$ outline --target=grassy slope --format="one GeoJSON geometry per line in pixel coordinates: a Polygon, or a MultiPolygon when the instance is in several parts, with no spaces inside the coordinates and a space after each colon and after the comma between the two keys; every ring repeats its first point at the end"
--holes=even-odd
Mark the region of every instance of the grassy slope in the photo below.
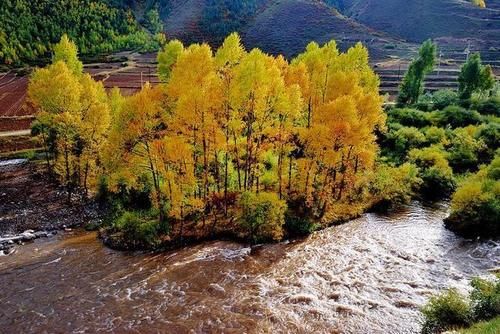
{"type": "Polygon", "coordinates": [[[500,316],[496,317],[496,318],[489,321],[483,322],[478,323],[467,329],[460,330],[459,333],[464,334],[496,334],[500,333],[500,316]]]}

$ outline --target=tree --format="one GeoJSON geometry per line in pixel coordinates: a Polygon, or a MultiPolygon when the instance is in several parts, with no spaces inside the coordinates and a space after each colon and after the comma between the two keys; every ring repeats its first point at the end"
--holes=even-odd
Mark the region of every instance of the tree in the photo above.
{"type": "Polygon", "coordinates": [[[461,99],[469,99],[474,92],[484,92],[492,88],[493,88],[495,82],[494,75],[490,65],[485,66],[481,64],[480,53],[474,53],[462,67],[458,78],[459,86],[459,94],[461,99]]]}
{"type": "Polygon", "coordinates": [[[150,10],[145,14],[145,25],[152,34],[155,35],[162,32],[163,30],[163,25],[157,8],[154,8],[150,10]]]}
{"type": "MultiPolygon", "coordinates": [[[[225,215],[227,215],[228,205],[229,171],[229,157],[231,149],[230,141],[231,135],[235,138],[235,130],[232,126],[232,121],[235,115],[234,98],[233,92],[235,83],[234,80],[234,67],[239,63],[241,59],[246,53],[241,43],[240,37],[237,33],[233,33],[224,40],[222,46],[216,51],[215,60],[216,70],[221,79],[222,112],[218,114],[218,118],[219,126],[223,129],[225,138],[224,159],[224,209],[225,215]]],[[[237,155],[235,159],[240,159],[237,155]]]]}
{"type": "Polygon", "coordinates": [[[408,105],[416,103],[423,91],[423,87],[425,76],[433,70],[435,64],[436,54],[436,45],[431,40],[427,40],[421,46],[418,57],[412,61],[403,79],[398,97],[398,103],[401,105],[408,105]]]}
{"type": "Polygon", "coordinates": [[[73,42],[69,40],[68,36],[65,33],[61,38],[60,42],[54,46],[54,53],[52,58],[52,62],[55,63],[62,60],[75,75],[80,75],[83,70],[83,66],[82,62],[78,58],[78,51],[77,47],[73,42]]]}
{"type": "Polygon", "coordinates": [[[184,46],[180,41],[176,40],[172,40],[164,46],[164,48],[159,52],[157,57],[158,63],[158,75],[161,82],[168,82],[173,67],[177,60],[179,56],[184,50],[184,46]]]}
{"type": "Polygon", "coordinates": [[[155,149],[156,142],[163,139],[166,129],[166,123],[162,101],[162,91],[158,88],[153,88],[147,83],[140,92],[126,99],[117,118],[111,130],[106,152],[107,168],[111,173],[111,184],[118,184],[123,179],[128,186],[137,184],[139,178],[147,173],[152,179],[154,200],[159,212],[159,221],[162,225],[166,219],[165,197],[162,188],[163,175],[160,174],[160,160],[155,149]]]}

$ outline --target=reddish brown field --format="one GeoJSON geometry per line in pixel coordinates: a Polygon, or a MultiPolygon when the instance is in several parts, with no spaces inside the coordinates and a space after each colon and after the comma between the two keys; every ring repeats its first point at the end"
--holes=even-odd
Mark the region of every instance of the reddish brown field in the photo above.
{"type": "MultiPolygon", "coordinates": [[[[110,89],[114,87],[119,87],[124,95],[130,95],[139,90],[144,83],[149,82],[156,84],[159,82],[156,74],[156,54],[121,53],[117,55],[121,58],[125,57],[129,60],[125,62],[116,61],[108,63],[89,64],[85,65],[85,71],[90,74],[97,80],[103,81],[105,87],[110,89]]],[[[19,75],[13,72],[0,73],[0,132],[6,132],[30,129],[31,124],[34,118],[34,112],[26,103],[27,88],[29,79],[27,75],[19,75]]],[[[2,147],[4,152],[7,147],[2,147]]],[[[10,145],[14,142],[9,141],[10,145]]]]}

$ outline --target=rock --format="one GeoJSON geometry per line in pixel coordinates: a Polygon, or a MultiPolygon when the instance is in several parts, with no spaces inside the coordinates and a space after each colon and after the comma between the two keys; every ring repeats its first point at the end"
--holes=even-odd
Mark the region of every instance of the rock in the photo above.
{"type": "Polygon", "coordinates": [[[35,232],[34,234],[36,237],[37,238],[47,237],[48,235],[48,233],[44,231],[37,231],[39,232],[35,232]]]}
{"type": "Polygon", "coordinates": [[[27,241],[31,240],[36,239],[36,235],[33,233],[26,231],[21,234],[22,238],[22,241],[27,241]]]}
{"type": "Polygon", "coordinates": [[[488,269],[488,271],[494,274],[500,274],[500,267],[498,267],[494,268],[488,269]]]}
{"type": "Polygon", "coordinates": [[[225,293],[225,289],[221,286],[220,285],[215,283],[211,283],[209,286],[209,291],[219,293],[225,293]]]}

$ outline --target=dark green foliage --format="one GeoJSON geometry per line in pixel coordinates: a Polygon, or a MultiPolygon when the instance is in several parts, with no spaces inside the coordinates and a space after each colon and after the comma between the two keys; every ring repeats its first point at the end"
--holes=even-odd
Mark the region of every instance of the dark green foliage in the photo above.
{"type": "Polygon", "coordinates": [[[422,149],[416,149],[411,151],[409,155],[410,161],[416,164],[419,169],[419,177],[423,180],[420,191],[424,198],[433,199],[446,198],[453,192],[456,186],[452,170],[448,164],[445,153],[443,150],[438,147],[429,147],[422,149]]]}
{"type": "Polygon", "coordinates": [[[423,307],[421,311],[424,317],[424,322],[421,333],[426,334],[438,333],[463,327],[467,327],[473,323],[494,318],[500,316],[500,278],[497,277],[494,281],[480,278],[474,278],[470,283],[472,290],[467,298],[454,289],[450,289],[439,295],[432,297],[427,304],[423,307]]]}
{"type": "Polygon", "coordinates": [[[114,225],[115,230],[122,233],[126,243],[130,245],[132,249],[148,249],[153,248],[159,244],[160,242],[158,235],[158,223],[155,218],[151,218],[148,214],[144,214],[139,212],[132,212],[126,211],[117,219],[114,225]]]}
{"type": "Polygon", "coordinates": [[[419,55],[410,65],[401,85],[398,97],[398,105],[410,105],[418,102],[419,98],[423,91],[423,85],[425,77],[428,73],[432,71],[435,63],[436,53],[436,45],[430,40],[423,43],[419,51],[419,55]]]}
{"type": "Polygon", "coordinates": [[[217,43],[221,43],[224,38],[231,33],[238,31],[249,18],[254,15],[257,9],[258,0],[249,0],[245,1],[233,0],[208,0],[202,14],[201,22],[200,26],[204,33],[217,43]]]}
{"type": "Polygon", "coordinates": [[[472,316],[475,321],[478,321],[492,318],[500,315],[500,279],[493,281],[478,278],[472,279],[471,285],[473,288],[470,297],[472,304],[472,316]]]}
{"type": "Polygon", "coordinates": [[[478,125],[481,121],[481,115],[476,111],[472,110],[468,110],[458,106],[449,106],[444,109],[439,111],[436,111],[434,117],[436,125],[441,127],[445,127],[449,126],[453,128],[464,127],[470,125],[478,125]]]}
{"type": "Polygon", "coordinates": [[[451,145],[447,146],[448,157],[448,161],[455,172],[462,173],[470,171],[477,171],[479,163],[479,154],[483,152],[485,149],[481,142],[477,141],[466,129],[459,128],[449,133],[449,138],[451,145]]]}
{"type": "Polygon", "coordinates": [[[1,0],[0,5],[0,62],[8,64],[19,64],[25,62],[39,61],[40,56],[49,59],[52,45],[58,42],[62,35],[66,33],[77,45],[81,53],[90,55],[122,49],[137,48],[149,43],[149,37],[136,23],[132,13],[123,9],[111,7],[101,0],[61,0],[57,1],[45,0],[1,0]]]}
{"type": "Polygon", "coordinates": [[[144,25],[151,33],[156,34],[161,33],[163,30],[163,24],[160,18],[159,11],[155,8],[150,10],[145,14],[144,25]]]}
{"type": "Polygon", "coordinates": [[[476,136],[476,139],[482,140],[487,147],[488,151],[488,156],[491,158],[497,149],[500,148],[500,123],[491,122],[481,127],[476,136]]]}
{"type": "Polygon", "coordinates": [[[462,67],[458,78],[459,86],[459,94],[461,99],[468,99],[476,92],[483,92],[493,88],[495,79],[490,65],[485,66],[481,64],[480,53],[474,53],[462,67]]]}
{"type": "Polygon", "coordinates": [[[500,117],[500,98],[490,98],[490,99],[480,102],[477,104],[476,108],[479,113],[483,115],[493,115],[499,117],[500,117]]]}
{"type": "Polygon", "coordinates": [[[416,109],[406,108],[394,108],[388,112],[388,123],[398,123],[404,126],[420,128],[431,125],[430,121],[428,118],[428,114],[422,111],[416,109]]]}
{"type": "Polygon", "coordinates": [[[288,204],[288,209],[285,214],[285,226],[287,233],[291,236],[302,236],[307,235],[311,233],[316,230],[318,226],[314,221],[314,216],[311,209],[307,207],[305,198],[302,196],[298,196],[300,197],[290,199],[287,204],[288,204]]]}
{"type": "Polygon", "coordinates": [[[442,294],[431,298],[421,311],[425,319],[421,332],[424,334],[440,333],[454,327],[462,327],[470,324],[470,307],[468,303],[458,291],[454,289],[451,289],[442,294]]]}
{"type": "Polygon", "coordinates": [[[435,109],[439,109],[440,110],[445,108],[451,105],[457,104],[458,102],[458,93],[450,89],[442,89],[437,91],[432,95],[433,104],[435,109]]]}
{"type": "Polygon", "coordinates": [[[418,129],[414,127],[402,127],[393,134],[392,138],[394,142],[394,147],[395,153],[402,157],[406,156],[406,153],[410,150],[414,148],[418,148],[423,147],[426,141],[424,134],[418,129]]]}
{"type": "Polygon", "coordinates": [[[446,198],[450,196],[456,188],[456,184],[452,174],[446,172],[441,169],[433,167],[422,170],[419,175],[422,180],[421,192],[424,197],[428,199],[435,199],[446,198]]]}

